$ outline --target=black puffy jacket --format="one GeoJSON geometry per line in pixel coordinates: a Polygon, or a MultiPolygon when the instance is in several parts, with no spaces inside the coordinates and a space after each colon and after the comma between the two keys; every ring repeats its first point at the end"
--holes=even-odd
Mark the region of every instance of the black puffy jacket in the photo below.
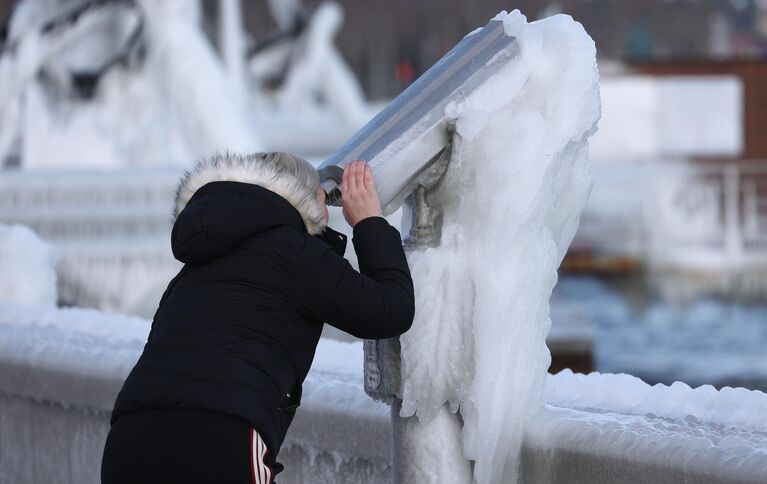
{"type": "MultiPolygon", "coordinates": [[[[343,247],[334,248],[320,237],[308,234],[299,212],[284,198],[258,185],[227,181],[207,183],[195,193],[176,220],[172,233],[172,253],[185,265],[164,292],[143,353],[118,394],[112,415],[112,423],[125,413],[143,409],[172,408],[207,409],[237,416],[249,422],[265,439],[273,465],[281,468],[275,459],[301,399],[301,387],[312,362],[324,322],[360,338],[377,339],[398,336],[409,329],[414,315],[413,285],[398,231],[380,216],[361,220],[352,231],[361,274],[342,257],[343,247]]],[[[340,235],[327,229],[324,238],[338,241],[340,235]]]]}

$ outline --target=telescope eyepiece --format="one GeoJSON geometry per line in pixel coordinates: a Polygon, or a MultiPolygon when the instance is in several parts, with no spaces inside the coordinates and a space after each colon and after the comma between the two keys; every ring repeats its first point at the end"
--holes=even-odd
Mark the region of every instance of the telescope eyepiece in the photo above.
{"type": "Polygon", "coordinates": [[[343,172],[343,168],[337,165],[329,165],[317,171],[320,178],[320,185],[326,195],[325,204],[329,206],[341,206],[341,198],[342,194],[340,188],[342,182],[343,172]]]}

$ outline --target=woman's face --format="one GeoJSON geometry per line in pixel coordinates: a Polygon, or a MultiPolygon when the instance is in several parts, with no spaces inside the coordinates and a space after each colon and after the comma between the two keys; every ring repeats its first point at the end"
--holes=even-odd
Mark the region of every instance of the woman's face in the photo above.
{"type": "Polygon", "coordinates": [[[322,203],[323,209],[323,215],[326,226],[327,225],[329,221],[329,214],[327,206],[325,204],[326,195],[324,190],[322,188],[318,188],[317,192],[317,196],[318,200],[322,203]]]}

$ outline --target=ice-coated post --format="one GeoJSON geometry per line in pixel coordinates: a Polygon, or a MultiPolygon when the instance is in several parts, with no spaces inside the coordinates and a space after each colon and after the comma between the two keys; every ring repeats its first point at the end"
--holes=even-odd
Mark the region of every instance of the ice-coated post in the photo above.
{"type": "MultiPolygon", "coordinates": [[[[380,340],[364,340],[364,385],[366,393],[373,398],[391,405],[401,392],[401,371],[400,367],[401,351],[399,337],[380,340]]],[[[438,245],[440,240],[442,215],[438,209],[430,205],[428,201],[428,187],[419,184],[412,195],[406,200],[406,204],[412,212],[412,220],[410,232],[404,243],[405,251],[410,251],[438,245]]]]}
{"type": "MultiPolygon", "coordinates": [[[[431,203],[430,194],[444,175],[454,150],[452,104],[459,104],[494,74],[518,55],[519,49],[514,38],[506,34],[502,21],[492,20],[484,27],[473,32],[467,36],[351,138],[345,145],[318,167],[323,188],[334,205],[340,204],[340,185],[343,165],[359,158],[370,164],[385,216],[392,213],[404,202],[411,222],[404,245],[407,252],[438,245],[441,237],[442,214],[439,208],[431,203]]],[[[398,337],[379,341],[364,341],[364,384],[367,395],[392,405],[392,478],[395,483],[416,482],[421,468],[444,468],[451,482],[462,482],[470,478],[470,467],[464,459],[434,460],[434,455],[447,455],[428,451],[429,434],[436,433],[456,436],[448,442],[456,449],[450,455],[461,455],[459,442],[460,420],[445,407],[432,422],[422,423],[417,417],[403,418],[398,415],[402,403],[401,348],[398,337]]]]}

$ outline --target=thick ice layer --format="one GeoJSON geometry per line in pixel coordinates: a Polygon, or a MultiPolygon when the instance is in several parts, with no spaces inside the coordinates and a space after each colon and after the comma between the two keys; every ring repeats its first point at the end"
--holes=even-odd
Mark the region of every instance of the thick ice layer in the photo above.
{"type": "Polygon", "coordinates": [[[54,306],[57,298],[55,265],[56,257],[53,247],[42,240],[30,229],[21,225],[0,225],[0,302],[5,303],[28,304],[54,306]]]}
{"type": "Polygon", "coordinates": [[[675,382],[669,386],[661,384],[651,385],[634,376],[623,374],[574,374],[569,369],[548,377],[544,396],[545,401],[551,405],[576,409],[597,409],[629,415],[653,415],[658,417],[679,420],[693,420],[709,424],[767,433],[767,394],[742,388],[725,387],[719,390],[708,384],[693,388],[681,382],[675,382]]]}
{"type": "MultiPolygon", "coordinates": [[[[633,376],[622,374],[575,374],[566,370],[548,378],[544,398],[547,406],[528,423],[525,440],[527,447],[547,451],[554,450],[594,456],[603,461],[611,459],[636,464],[644,464],[651,468],[666,468],[666,475],[686,473],[685,482],[720,481],[726,478],[727,482],[762,482],[767,472],[767,394],[742,388],[724,388],[718,391],[708,384],[694,389],[678,381],[670,386],[659,384],[651,386],[633,376]]],[[[546,482],[545,476],[537,476],[535,482],[546,482]]]]}
{"type": "Polygon", "coordinates": [[[411,253],[409,259],[416,287],[416,317],[412,330],[401,338],[404,382],[402,415],[431,420],[445,403],[460,409],[464,420],[463,436],[464,456],[475,461],[474,476],[478,483],[515,481],[524,424],[539,408],[550,355],[544,343],[550,325],[548,300],[556,280],[556,270],[577,228],[578,219],[590,188],[587,139],[595,130],[600,108],[594,44],[581,25],[562,15],[528,24],[525,17],[516,11],[501,15],[507,34],[517,37],[521,55],[467,99],[451,109],[458,122],[453,157],[436,198],[444,210],[444,223],[440,247],[411,253]]]}

